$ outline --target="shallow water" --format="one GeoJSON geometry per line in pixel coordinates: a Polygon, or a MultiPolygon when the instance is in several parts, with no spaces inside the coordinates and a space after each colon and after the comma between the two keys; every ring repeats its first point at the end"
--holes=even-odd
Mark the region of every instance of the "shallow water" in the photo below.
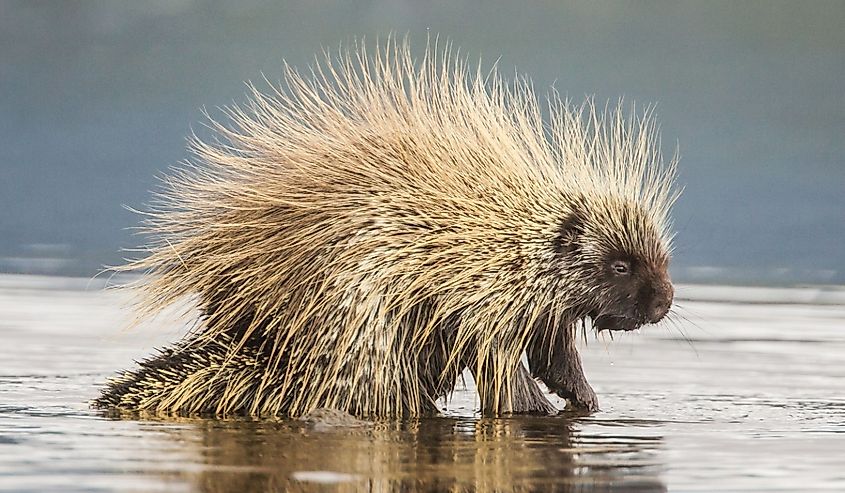
{"type": "Polygon", "coordinates": [[[120,330],[129,317],[124,295],[72,279],[0,276],[0,491],[398,491],[842,491],[845,484],[845,291],[809,289],[785,290],[681,287],[676,322],[607,340],[590,340],[582,350],[586,372],[600,398],[603,410],[591,416],[527,417],[480,419],[473,413],[476,403],[471,390],[457,391],[441,418],[396,423],[384,422],[361,428],[316,429],[284,421],[216,420],[117,420],[104,418],[86,406],[106,377],[180,334],[180,325],[162,319],[130,332],[120,330]]]}

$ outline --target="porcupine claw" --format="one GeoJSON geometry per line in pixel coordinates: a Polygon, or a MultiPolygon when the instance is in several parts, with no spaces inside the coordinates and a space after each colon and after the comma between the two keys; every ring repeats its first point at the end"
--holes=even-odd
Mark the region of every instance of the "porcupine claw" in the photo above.
{"type": "Polygon", "coordinates": [[[568,405],[575,410],[584,411],[591,413],[599,410],[599,405],[597,396],[589,384],[584,380],[578,384],[574,385],[571,389],[556,389],[555,393],[568,401],[568,405]]]}

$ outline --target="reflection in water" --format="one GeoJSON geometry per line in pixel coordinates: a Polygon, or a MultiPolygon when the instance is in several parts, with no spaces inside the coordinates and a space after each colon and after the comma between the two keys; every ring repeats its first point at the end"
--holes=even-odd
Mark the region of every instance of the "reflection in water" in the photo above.
{"type": "Polygon", "coordinates": [[[383,422],[364,428],[333,428],[317,430],[301,423],[236,420],[188,420],[192,427],[171,429],[172,438],[180,443],[197,443],[197,460],[204,464],[193,479],[197,490],[209,492],[247,491],[308,491],[325,489],[343,491],[667,491],[657,476],[661,469],[653,457],[661,442],[661,437],[584,436],[575,431],[577,423],[562,417],[520,417],[512,419],[460,419],[440,418],[394,423],[383,422]]]}

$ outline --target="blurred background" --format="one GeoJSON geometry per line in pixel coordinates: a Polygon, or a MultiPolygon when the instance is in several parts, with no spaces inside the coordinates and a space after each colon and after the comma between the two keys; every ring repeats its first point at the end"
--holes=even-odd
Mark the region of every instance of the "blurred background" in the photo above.
{"type": "Polygon", "coordinates": [[[577,101],[590,94],[600,101],[619,99],[656,104],[667,155],[680,148],[680,183],[686,189],[675,210],[677,237],[673,274],[677,281],[748,284],[844,284],[845,276],[845,2],[714,2],[637,2],[383,1],[214,1],[168,0],[125,2],[66,1],[50,2],[0,0],[0,272],[92,276],[104,265],[120,263],[123,250],[142,241],[129,230],[140,218],[123,207],[143,208],[158,174],[185,158],[185,137],[203,121],[201,110],[244,100],[245,80],[278,79],[283,60],[304,67],[322,47],[334,48],[355,38],[407,33],[418,47],[430,33],[448,37],[470,57],[499,62],[503,74],[522,73],[532,78],[539,93],[551,86],[577,101]]]}

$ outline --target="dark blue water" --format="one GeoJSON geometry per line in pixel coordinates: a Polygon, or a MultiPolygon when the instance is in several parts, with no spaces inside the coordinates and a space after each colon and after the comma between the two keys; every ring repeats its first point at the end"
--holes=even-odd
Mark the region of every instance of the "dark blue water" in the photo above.
{"type": "Polygon", "coordinates": [[[283,58],[302,67],[319,50],[357,37],[408,33],[419,46],[430,33],[449,37],[472,58],[498,59],[504,75],[515,69],[533,79],[538,90],[551,86],[577,100],[591,93],[600,101],[622,97],[644,103],[657,103],[668,155],[680,145],[682,182],[686,190],[675,211],[678,234],[674,276],[680,280],[770,283],[844,283],[845,136],[845,2],[782,2],[544,2],[526,6],[518,2],[442,1],[275,2],[269,1],[28,2],[0,1],[0,271],[92,274],[102,265],[120,262],[120,248],[138,244],[127,229],[139,220],[120,205],[143,207],[156,174],[184,158],[184,137],[203,120],[200,110],[243,100],[245,79],[277,79],[283,58]]]}

